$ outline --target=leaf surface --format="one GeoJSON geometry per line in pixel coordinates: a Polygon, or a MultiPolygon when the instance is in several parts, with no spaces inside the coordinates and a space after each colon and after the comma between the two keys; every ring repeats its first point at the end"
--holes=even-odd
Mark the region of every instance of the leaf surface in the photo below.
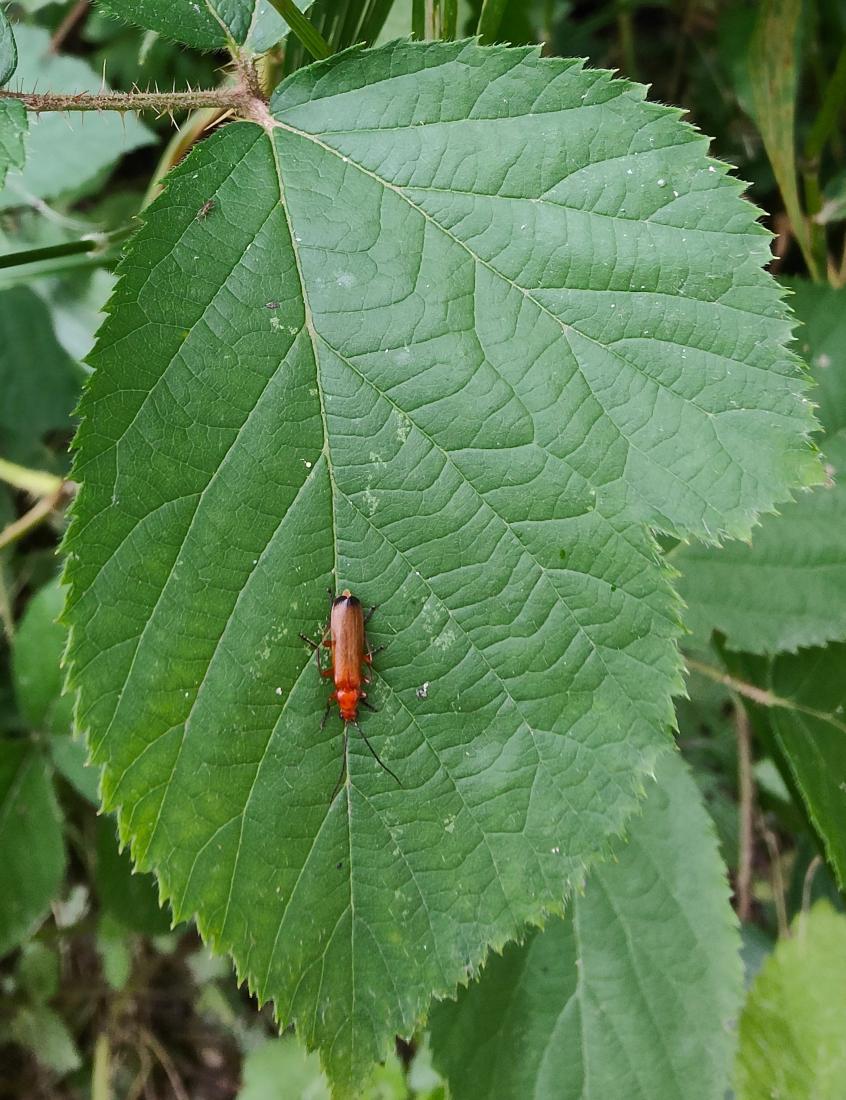
{"type": "Polygon", "coordinates": [[[71,731],[73,699],[70,694],[63,695],[63,673],[60,665],[66,642],[66,628],[56,621],[62,610],[64,597],[57,579],[43,587],[30,599],[13,641],[12,658],[13,677],[19,710],[31,729],[65,735],[71,731]]]}
{"type": "Polygon", "coordinates": [[[14,73],[17,65],[17,50],[13,31],[5,11],[0,7],[0,85],[6,84],[14,73]]]}
{"type": "MultiPolygon", "coordinates": [[[[85,193],[100,181],[103,173],[125,154],[154,140],[151,132],[133,113],[122,117],[116,112],[103,111],[69,117],[63,113],[47,112],[31,118],[26,146],[26,162],[21,171],[10,171],[0,195],[0,210],[27,204],[33,199],[52,199],[85,193]]],[[[96,92],[109,90],[101,75],[79,58],[51,54],[49,47],[50,37],[47,31],[39,27],[18,24],[15,29],[19,56],[15,82],[29,90],[70,92],[81,91],[96,92]]]]}
{"type": "MultiPolygon", "coordinates": [[[[263,51],[278,43],[288,31],[287,24],[267,0],[144,0],[104,0],[101,7],[127,22],[134,23],[171,39],[199,49],[220,49],[228,45],[247,46],[257,51],[263,51]]],[[[308,8],[308,0],[297,0],[298,8],[308,8]]]]}
{"type": "Polygon", "coordinates": [[[740,1022],[736,1088],[738,1100],[771,1100],[774,1096],[795,1100],[836,1100],[843,1095],[843,1082],[846,1075],[846,1010],[843,992],[846,987],[846,916],[833,910],[827,902],[818,902],[808,914],[800,914],[793,923],[791,939],[780,940],[773,953],[764,963],[750,991],[740,1022]]]}
{"type": "Polygon", "coordinates": [[[732,1023],[740,1005],[741,975],[738,928],[729,903],[729,890],[712,827],[692,778],[679,756],[662,758],[642,814],[631,821],[629,842],[616,848],[618,861],[593,867],[584,892],[572,898],[567,916],[530,935],[523,945],[511,944],[455,1002],[436,1007],[431,1022],[434,1062],[448,1079],[453,1100],[603,1100],[618,1096],[633,1100],[723,1100],[733,1048],[732,1023]]]}
{"type": "Polygon", "coordinates": [[[448,994],[525,924],[557,909],[588,863],[622,829],[657,758],[667,750],[678,674],[676,600],[646,523],[706,537],[746,532],[756,512],[820,475],[805,436],[812,423],[778,290],[762,269],[768,240],[725,170],[706,159],[706,143],[670,109],[643,102],[643,89],[528,50],[401,42],[374,51],[351,51],[289,77],[274,97],[266,127],[244,122],[222,129],[182,162],[131,247],[94,354],[75,471],[84,484],[67,541],[72,671],[94,758],[105,765],[104,793],[141,868],[154,868],[178,918],[196,912],[204,937],[233,953],[241,973],[320,1054],[338,1092],[354,1092],[371,1063],[416,1026],[432,994],[448,994]],[[370,636],[381,643],[364,731],[403,784],[400,790],[351,729],[348,779],[331,799],[343,752],[337,717],[319,729],[327,692],[297,634],[321,629],[327,584],[379,605],[370,636]]]}
{"type": "Polygon", "coordinates": [[[24,149],[25,136],[27,132],[27,119],[25,106],[19,101],[0,98],[0,188],[2,188],[9,168],[19,168],[23,166],[25,154],[24,149]]]}
{"type": "Polygon", "coordinates": [[[52,465],[45,438],[52,431],[68,431],[72,411],[77,401],[82,382],[82,371],[57,341],[48,309],[36,293],[25,286],[0,290],[0,391],[4,395],[0,411],[0,454],[17,463],[45,468],[52,465]]]}
{"type": "Polygon", "coordinates": [[[782,508],[780,515],[765,517],[754,533],[751,544],[733,544],[720,548],[681,544],[671,555],[671,561],[683,573],[678,586],[689,609],[684,618],[696,636],[705,639],[716,629],[724,634],[729,648],[757,654],[782,652],[846,638],[846,382],[846,291],[799,281],[793,283],[795,309],[803,326],[798,335],[798,347],[807,360],[817,385],[813,393],[825,434],[820,442],[826,464],[827,483],[782,508]]]}
{"type": "Polygon", "coordinates": [[[64,868],[64,853],[59,811],[52,788],[48,767],[41,752],[28,741],[3,739],[0,743],[0,899],[0,957],[28,937],[43,917],[60,883],[64,868]]]}

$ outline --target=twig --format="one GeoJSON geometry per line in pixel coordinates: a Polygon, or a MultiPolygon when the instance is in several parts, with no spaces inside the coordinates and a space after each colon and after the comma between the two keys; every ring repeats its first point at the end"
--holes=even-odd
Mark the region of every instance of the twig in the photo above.
{"type": "Polygon", "coordinates": [[[803,881],[802,900],[802,914],[805,915],[810,908],[811,892],[814,878],[818,869],[822,864],[821,856],[817,853],[813,858],[807,867],[803,881]]]}
{"type": "Polygon", "coordinates": [[[73,482],[63,482],[54,492],[38,500],[23,516],[9,524],[0,533],[0,550],[22,539],[43,522],[55,511],[59,509],[74,494],[76,486],[73,482]]]}
{"type": "Polygon", "coordinates": [[[167,1077],[176,1100],[190,1100],[183,1083],[168,1053],[149,1029],[142,1027],[141,1034],[142,1040],[162,1067],[167,1077]]]}
{"type": "Polygon", "coordinates": [[[779,938],[790,938],[790,931],[787,916],[785,897],[785,888],[777,839],[775,835],[766,825],[762,817],[760,823],[760,830],[769,852],[770,857],[771,879],[779,934],[779,938]]]}
{"type": "Polygon", "coordinates": [[[8,460],[0,458],[0,479],[15,488],[36,496],[50,495],[62,486],[62,480],[59,476],[19,465],[8,460]]]}
{"type": "Polygon", "coordinates": [[[68,36],[77,24],[87,13],[90,6],[90,0],[78,0],[58,26],[52,36],[49,45],[49,52],[55,54],[59,52],[68,36]]]}
{"type": "Polygon", "coordinates": [[[737,915],[742,924],[748,922],[751,916],[752,898],[752,870],[754,850],[754,787],[752,767],[751,737],[748,717],[741,701],[735,698],[735,721],[737,738],[739,789],[739,847],[737,881],[737,915]]]}

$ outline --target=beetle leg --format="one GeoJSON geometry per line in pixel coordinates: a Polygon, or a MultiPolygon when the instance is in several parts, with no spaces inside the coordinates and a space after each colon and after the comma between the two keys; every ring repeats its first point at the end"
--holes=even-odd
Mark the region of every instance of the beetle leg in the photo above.
{"type": "Polygon", "coordinates": [[[364,619],[363,620],[365,624],[369,621],[377,609],[379,605],[372,605],[364,615],[364,619]]]}
{"type": "Polygon", "coordinates": [[[327,721],[331,710],[332,704],[335,698],[334,692],[329,698],[322,718],[320,724],[320,730],[322,731],[325,727],[327,721]]]}
{"type": "Polygon", "coordinates": [[[315,641],[303,633],[299,633],[299,638],[309,645],[314,650],[318,649],[321,643],[315,641]]]}
{"type": "Polygon", "coordinates": [[[378,708],[374,707],[369,701],[363,694],[359,699],[359,703],[367,709],[373,712],[378,712],[378,708]]]}

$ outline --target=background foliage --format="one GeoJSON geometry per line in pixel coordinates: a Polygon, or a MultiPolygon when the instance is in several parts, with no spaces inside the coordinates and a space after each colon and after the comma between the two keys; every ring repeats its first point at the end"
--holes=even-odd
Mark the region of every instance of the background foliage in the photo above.
{"type": "MultiPolygon", "coordinates": [[[[651,99],[685,105],[717,156],[738,166],[774,235],[775,269],[802,323],[795,346],[813,375],[826,482],[765,518],[749,540],[719,548],[675,540],[713,519],[693,505],[656,486],[645,516],[670,533],[663,544],[686,604],[688,697],[677,705],[682,761],[664,754],[641,813],[612,844],[612,860],[585,880],[579,858],[597,845],[586,833],[566,853],[540,829],[547,860],[579,887],[565,914],[495,956],[457,1002],[444,1002],[356,1094],[379,1096],[721,1096],[731,1063],[738,1015],[737,1096],[768,1096],[774,1079],[791,1095],[835,1098],[845,1068],[842,894],[846,879],[844,671],[846,608],[843,489],[837,473],[846,461],[846,149],[846,11],[837,2],[749,4],[538,3],[485,4],[482,31],[501,13],[494,40],[546,42],[549,55],[580,56],[651,84],[651,99]],[[736,941],[721,865],[729,868],[750,989],[741,1010],[736,941]]],[[[174,130],[168,117],[103,114],[30,117],[16,101],[0,99],[0,234],[6,255],[33,247],[59,253],[0,270],[0,527],[11,533],[0,550],[0,733],[0,1057],[9,1068],[0,1096],[328,1096],[319,1064],[236,984],[228,962],[208,955],[188,920],[200,900],[161,909],[152,876],[132,873],[128,851],[119,852],[112,817],[96,817],[98,774],[72,733],[73,719],[59,666],[66,639],[55,552],[69,495],[67,446],[88,355],[114,282],[116,238],[158,189],[158,179],[221,113],[197,111],[174,130]],[[98,251],[63,254],[66,245],[97,233],[98,251]],[[18,524],[46,501],[35,523],[18,524]]],[[[13,87],[76,91],[111,87],[216,85],[230,46],[274,47],[285,25],[269,6],[229,5],[226,21],[161,22],[169,5],[29,3],[11,5],[14,36],[0,20],[0,75],[13,87]]],[[[250,229],[243,212],[222,224],[243,183],[223,176],[237,161],[258,193],[279,186],[240,125],[212,133],[185,164],[132,247],[160,276],[162,318],[179,324],[182,306],[166,290],[177,284],[187,299],[234,289],[222,255],[189,286],[178,280],[196,257],[229,247],[234,262],[256,245],[254,272],[271,281],[285,252],[272,222],[250,229]],[[211,193],[217,205],[207,217],[197,213],[211,193]]],[[[468,652],[416,654],[396,629],[414,590],[412,560],[406,578],[388,577],[384,589],[403,595],[378,616],[397,667],[416,660],[410,696],[425,682],[447,688],[450,669],[496,657],[496,645],[467,618],[468,652]]],[[[339,5],[316,2],[310,16],[334,48],[406,34],[417,25],[413,5],[339,5]]],[[[660,649],[679,630],[659,572],[644,571],[659,610],[651,620],[630,624],[657,686],[632,677],[629,696],[663,702],[675,675],[672,652],[660,649]]],[[[370,507],[395,487],[372,479],[383,455],[343,485],[365,519],[344,553],[381,571],[376,531],[398,542],[397,515],[370,507]]],[[[634,217],[650,217],[692,180],[702,150],[679,145],[647,164],[656,206],[633,208],[634,217]]],[[[322,334],[332,310],[372,308],[354,287],[364,272],[327,272],[316,265],[310,275],[322,334]],[[331,275],[325,310],[316,288],[331,275]]],[[[252,357],[289,336],[284,287],[239,304],[263,319],[252,357]]],[[[413,812],[432,819],[412,844],[461,845],[468,828],[459,809],[432,803],[413,812]]],[[[286,602],[304,601],[289,629],[313,628],[330,567],[315,544],[313,577],[286,602]]],[[[369,728],[392,761],[413,760],[416,746],[392,705],[369,728]]],[[[329,729],[317,748],[310,734],[300,751],[317,789],[334,782],[339,738],[329,729]]],[[[229,335],[205,334],[196,362],[218,348],[224,382],[226,341],[249,339],[253,317],[232,310],[229,335]]],[[[304,127],[302,104],[315,95],[305,75],[271,109],[294,128],[304,127]]],[[[752,315],[724,340],[779,341],[779,305],[761,298],[769,319],[756,334],[752,315]]],[[[269,85],[310,60],[294,40],[264,60],[269,85]]],[[[376,138],[356,146],[354,111],[339,152],[386,172],[376,138]]],[[[740,500],[729,527],[743,534],[751,510],[784,499],[781,483],[740,500]]],[[[292,234],[327,220],[326,210],[303,205],[291,174],[292,234]]],[[[94,363],[125,347],[118,297],[94,363]]],[[[393,402],[403,430],[431,397],[408,386],[393,402]]],[[[394,961],[386,970],[408,999],[424,964],[394,961]]],[[[601,496],[594,519],[623,540],[639,540],[601,496]]],[[[772,427],[751,439],[744,461],[768,470],[772,427]]],[[[391,167],[383,203],[398,189],[438,185],[391,167]]],[[[397,840],[386,776],[375,775],[372,793],[397,840]]],[[[299,424],[296,455],[304,478],[320,459],[299,424]]],[[[426,216],[461,226],[469,211],[432,202],[426,216]]],[[[449,450],[479,443],[443,433],[436,415],[423,426],[449,450]]],[[[303,684],[303,730],[315,728],[321,700],[303,684]]],[[[496,928],[492,903],[486,935],[500,947],[514,933],[513,915],[496,928]]],[[[494,508],[518,525],[519,492],[499,493],[494,508]]],[[[112,595],[127,622],[136,593],[123,579],[112,595]]],[[[482,5],[460,4],[459,29],[474,30],[482,5]]],[[[339,350],[366,365],[377,349],[353,341],[339,350]]],[[[405,1031],[421,1009],[418,1002],[382,1026],[405,1031]]],[[[596,188],[615,188],[629,163],[622,159],[596,188]]],[[[628,598],[624,585],[609,606],[620,626],[628,598]]],[[[234,942],[212,918],[203,930],[226,947],[234,942]]],[[[364,185],[348,194],[351,207],[365,208],[372,195],[364,185]]],[[[80,556],[79,570],[93,569],[113,558],[104,539],[103,562],[80,556]]],[[[595,458],[578,452],[588,493],[595,458]]],[[[324,375],[339,352],[338,341],[322,349],[324,375]]],[[[579,538],[568,529],[560,543],[578,559],[579,538]]],[[[255,455],[277,429],[257,425],[255,455]]],[[[350,434],[340,417],[332,427],[337,448],[350,434]]],[[[124,824],[143,862],[150,846],[124,824]]],[[[522,907],[527,882],[514,883],[510,902],[522,907]]],[[[350,765],[369,775],[373,760],[355,754],[350,765]]],[[[583,536],[586,556],[598,544],[594,525],[583,536]]],[[[286,683],[274,666],[257,683],[286,683]]],[[[479,473],[467,464],[463,484],[479,484],[479,473]]],[[[326,143],[340,140],[336,109],[326,143]]],[[[445,301],[462,299],[459,284],[445,288],[445,301]]],[[[363,976],[376,995],[387,977],[363,976]]],[[[498,263],[503,241],[492,241],[489,263],[498,263]]],[[[139,486],[121,486],[134,509],[139,486]]],[[[222,802],[213,831],[232,815],[222,802]]],[[[378,417],[380,396],[360,413],[378,417]]],[[[452,370],[468,351],[451,349],[452,370]]],[[[138,440],[156,438],[151,419],[138,440]]],[[[795,465],[790,479],[813,481],[795,465]]],[[[667,134],[683,132],[669,114],[667,134]]],[[[469,953],[465,979],[479,966],[469,953]]],[[[329,157],[310,170],[331,172],[329,157]]],[[[739,260],[722,257],[730,276],[739,260]]],[[[684,457],[663,455],[672,470],[684,457]]]]}

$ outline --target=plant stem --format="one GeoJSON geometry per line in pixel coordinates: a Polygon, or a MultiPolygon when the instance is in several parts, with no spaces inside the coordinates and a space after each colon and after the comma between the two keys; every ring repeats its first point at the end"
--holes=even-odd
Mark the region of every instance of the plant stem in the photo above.
{"type": "Polygon", "coordinates": [[[738,698],[735,702],[735,719],[737,738],[739,789],[739,846],[737,880],[737,916],[742,923],[748,922],[751,915],[751,896],[754,841],[754,788],[752,768],[751,736],[748,717],[742,703],[738,698]]]}
{"type": "Polygon", "coordinates": [[[48,93],[20,92],[3,89],[2,98],[19,100],[24,103],[28,110],[35,112],[78,111],[97,111],[110,110],[122,112],[132,112],[148,110],[162,114],[213,107],[228,109],[240,109],[253,100],[243,88],[233,87],[217,89],[189,91],[153,92],[148,91],[87,93],[48,93]]]}
{"type": "Polygon", "coordinates": [[[0,551],[25,537],[43,522],[71,496],[75,487],[72,482],[63,482],[55,492],[38,500],[34,506],[17,520],[9,524],[0,533],[0,551]]]}
{"type": "Polygon", "coordinates": [[[53,54],[58,54],[68,36],[76,26],[88,13],[90,6],[90,0],[77,0],[77,2],[62,20],[50,39],[49,51],[53,54]]]}
{"type": "Polygon", "coordinates": [[[781,708],[804,714],[825,722],[840,730],[846,735],[846,724],[830,713],[806,706],[793,700],[785,698],[724,673],[720,669],[686,656],[686,664],[689,669],[725,686],[739,695],[761,706],[781,708]]]}
{"type": "Polygon", "coordinates": [[[0,257],[0,270],[44,260],[98,251],[105,252],[109,246],[126,238],[134,232],[134,225],[128,224],[107,233],[95,233],[87,235],[76,241],[63,242],[59,244],[14,252],[0,257]]]}
{"type": "Polygon", "coordinates": [[[15,488],[26,492],[35,497],[50,496],[63,486],[63,480],[59,476],[21,466],[8,460],[0,458],[0,479],[15,488]]]}
{"type": "Polygon", "coordinates": [[[305,17],[296,5],[293,0],[269,0],[270,4],[285,20],[294,35],[316,60],[324,60],[332,55],[332,48],[315,26],[305,17]]]}
{"type": "Polygon", "coordinates": [[[108,1032],[102,1031],[97,1037],[94,1050],[91,1091],[91,1100],[111,1100],[111,1053],[108,1032]]]}
{"type": "Polygon", "coordinates": [[[760,824],[761,832],[769,851],[773,895],[780,938],[790,938],[790,932],[785,899],[785,887],[777,838],[761,818],[760,824]]]}

